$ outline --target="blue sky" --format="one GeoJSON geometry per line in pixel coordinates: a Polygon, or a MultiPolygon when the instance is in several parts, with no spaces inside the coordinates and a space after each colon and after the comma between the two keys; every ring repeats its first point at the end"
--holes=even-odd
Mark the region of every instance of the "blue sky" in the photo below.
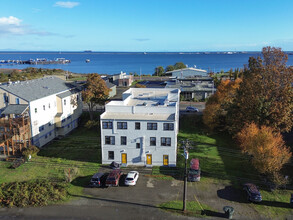
{"type": "Polygon", "coordinates": [[[30,0],[1,0],[0,15],[0,50],[58,51],[81,51],[85,50],[102,51],[206,51],[243,51],[260,50],[265,46],[276,46],[288,51],[293,51],[293,0],[287,0],[80,0],[74,1],[30,0]]]}

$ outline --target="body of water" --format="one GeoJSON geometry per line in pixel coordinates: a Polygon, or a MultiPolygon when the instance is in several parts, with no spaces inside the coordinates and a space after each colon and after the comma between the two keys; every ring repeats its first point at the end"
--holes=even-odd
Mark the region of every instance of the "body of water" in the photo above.
{"type": "MultiPolygon", "coordinates": [[[[182,62],[190,67],[194,67],[207,70],[208,71],[219,72],[222,70],[227,71],[232,68],[243,68],[244,65],[248,63],[249,57],[253,56],[255,57],[260,55],[260,53],[253,52],[228,54],[206,53],[125,53],[76,52],[0,52],[0,60],[25,60],[43,58],[54,60],[57,58],[64,58],[72,61],[71,63],[65,64],[30,65],[27,64],[15,65],[0,64],[0,68],[10,68],[23,69],[29,67],[57,69],[61,69],[75,73],[88,73],[111,74],[119,73],[122,71],[127,73],[148,74],[154,74],[154,69],[158,66],[163,66],[164,68],[169,65],[173,65],[177,62],[182,62]],[[90,62],[86,63],[86,59],[90,59],[90,62]]],[[[288,65],[293,65],[293,55],[289,54],[288,65]]]]}

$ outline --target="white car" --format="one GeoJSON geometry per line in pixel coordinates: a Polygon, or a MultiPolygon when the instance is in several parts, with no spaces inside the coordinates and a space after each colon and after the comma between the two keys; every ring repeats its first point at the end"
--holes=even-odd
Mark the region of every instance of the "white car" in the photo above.
{"type": "Polygon", "coordinates": [[[127,175],[125,181],[125,185],[129,186],[133,186],[136,185],[137,179],[138,181],[139,173],[136,171],[130,171],[127,175]]]}

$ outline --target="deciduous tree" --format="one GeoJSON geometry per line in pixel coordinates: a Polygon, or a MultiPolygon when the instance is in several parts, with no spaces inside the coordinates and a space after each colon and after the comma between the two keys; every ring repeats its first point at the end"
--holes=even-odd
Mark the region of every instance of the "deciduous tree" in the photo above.
{"type": "Polygon", "coordinates": [[[252,156],[252,164],[260,173],[265,174],[273,175],[278,173],[281,169],[285,163],[289,161],[292,155],[288,147],[286,147],[281,134],[277,132],[277,134],[272,128],[265,126],[258,127],[254,122],[250,124],[246,124],[241,131],[237,134],[237,138],[240,144],[242,151],[252,156]]]}
{"type": "Polygon", "coordinates": [[[209,98],[206,104],[206,107],[203,113],[203,121],[206,126],[211,130],[212,130],[217,127],[224,127],[226,124],[225,120],[227,112],[227,110],[229,107],[233,102],[235,98],[236,92],[240,85],[241,81],[239,78],[234,81],[226,80],[222,80],[220,84],[217,88],[217,90],[215,94],[209,98]]]}
{"type": "Polygon", "coordinates": [[[107,87],[107,86],[105,81],[97,74],[89,74],[87,78],[85,91],[82,91],[82,93],[83,101],[87,104],[89,108],[90,120],[93,120],[93,110],[96,105],[104,105],[109,96],[109,92],[112,90],[107,87]]]}
{"type": "Polygon", "coordinates": [[[264,125],[272,127],[276,131],[286,132],[290,131],[293,125],[293,89],[292,85],[293,81],[293,73],[292,69],[286,66],[287,59],[287,55],[278,48],[264,47],[262,53],[262,57],[250,57],[249,62],[249,66],[243,76],[243,81],[240,86],[234,103],[229,111],[228,117],[230,131],[235,134],[242,128],[244,123],[248,123],[253,122],[260,126],[264,125]]]}
{"type": "Polygon", "coordinates": [[[155,68],[155,71],[153,75],[156,76],[163,76],[165,72],[164,68],[161,66],[159,66],[155,68]]]}
{"type": "Polygon", "coordinates": [[[175,70],[179,69],[183,69],[187,67],[186,66],[183,62],[177,62],[177,64],[176,62],[174,66],[175,70]]]}

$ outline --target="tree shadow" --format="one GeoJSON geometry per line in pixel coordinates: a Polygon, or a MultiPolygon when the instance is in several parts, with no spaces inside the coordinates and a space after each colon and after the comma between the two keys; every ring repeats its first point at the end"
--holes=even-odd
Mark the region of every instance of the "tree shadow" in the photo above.
{"type": "Polygon", "coordinates": [[[244,191],[233,187],[234,186],[227,186],[223,189],[217,190],[217,195],[219,198],[240,203],[248,203],[248,200],[246,199],[244,191]]]}
{"type": "Polygon", "coordinates": [[[82,187],[89,187],[89,184],[92,177],[92,175],[87,175],[89,176],[78,177],[74,179],[71,183],[72,185],[82,187]]]}
{"type": "Polygon", "coordinates": [[[255,203],[258,205],[261,206],[268,206],[281,208],[285,208],[292,209],[293,207],[290,205],[289,200],[288,198],[288,203],[284,202],[275,201],[271,201],[263,200],[263,201],[259,203],[255,203]]]}

